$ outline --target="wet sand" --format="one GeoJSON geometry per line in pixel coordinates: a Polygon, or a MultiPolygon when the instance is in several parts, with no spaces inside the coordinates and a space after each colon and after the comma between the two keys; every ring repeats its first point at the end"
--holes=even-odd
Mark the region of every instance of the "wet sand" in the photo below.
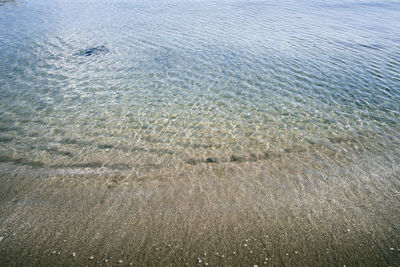
{"type": "Polygon", "coordinates": [[[150,266],[255,266],[397,266],[400,261],[399,188],[400,170],[397,163],[399,158],[364,154],[341,159],[308,153],[287,153],[280,156],[257,161],[188,164],[183,163],[163,168],[155,168],[134,172],[129,175],[108,174],[41,176],[27,177],[17,172],[3,171],[0,180],[1,201],[0,212],[0,265],[5,266],[119,265],[150,266]]]}

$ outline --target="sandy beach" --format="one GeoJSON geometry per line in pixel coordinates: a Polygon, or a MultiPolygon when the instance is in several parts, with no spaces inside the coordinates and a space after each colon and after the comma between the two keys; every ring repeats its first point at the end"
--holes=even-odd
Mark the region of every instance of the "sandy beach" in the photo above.
{"type": "Polygon", "coordinates": [[[312,155],[306,157],[297,153],[286,153],[271,159],[250,162],[186,164],[172,168],[145,170],[135,175],[78,175],[58,176],[39,179],[26,178],[15,175],[2,175],[0,233],[3,238],[0,242],[1,251],[0,263],[4,266],[38,265],[45,266],[85,265],[185,266],[308,266],[396,266],[400,259],[399,226],[398,222],[399,206],[399,166],[385,158],[369,157],[349,159],[341,162],[327,158],[315,160],[312,155]]]}

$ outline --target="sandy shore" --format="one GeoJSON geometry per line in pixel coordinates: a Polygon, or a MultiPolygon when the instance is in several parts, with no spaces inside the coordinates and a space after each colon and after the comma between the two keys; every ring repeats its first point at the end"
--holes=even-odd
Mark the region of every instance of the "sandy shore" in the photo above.
{"type": "Polygon", "coordinates": [[[0,237],[0,265],[5,266],[39,265],[43,266],[84,265],[185,266],[201,265],[218,266],[343,266],[396,266],[400,263],[399,184],[399,169],[396,158],[366,156],[343,160],[321,158],[311,155],[293,153],[267,160],[252,162],[233,162],[192,165],[185,163],[175,167],[152,169],[129,175],[102,174],[41,177],[27,177],[18,173],[4,172],[0,178],[0,237]]]}

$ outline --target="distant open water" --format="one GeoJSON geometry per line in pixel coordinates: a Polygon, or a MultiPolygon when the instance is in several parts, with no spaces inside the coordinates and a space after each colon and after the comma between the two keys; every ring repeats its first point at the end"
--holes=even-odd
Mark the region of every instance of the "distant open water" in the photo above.
{"type": "Polygon", "coordinates": [[[17,167],[40,170],[44,172],[70,170],[84,173],[98,171],[124,172],[136,168],[191,164],[263,160],[281,153],[347,153],[383,153],[398,160],[400,147],[400,1],[237,1],[187,1],[183,0],[159,1],[64,1],[16,0],[0,2],[0,171],[17,167]]]}

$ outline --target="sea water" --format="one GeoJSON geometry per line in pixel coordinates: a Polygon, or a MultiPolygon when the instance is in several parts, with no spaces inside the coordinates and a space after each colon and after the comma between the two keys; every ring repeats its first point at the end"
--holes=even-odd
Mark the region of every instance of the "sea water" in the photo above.
{"type": "Polygon", "coordinates": [[[328,147],[335,153],[349,146],[394,154],[399,153],[400,53],[400,3],[395,1],[188,1],[181,0],[160,1],[2,1],[0,8],[0,166],[25,166],[49,170],[80,169],[110,171],[127,171],[144,166],[168,165],[177,163],[222,162],[238,159],[257,159],[269,152],[279,153],[290,150],[321,152],[321,146],[328,147]]]}

